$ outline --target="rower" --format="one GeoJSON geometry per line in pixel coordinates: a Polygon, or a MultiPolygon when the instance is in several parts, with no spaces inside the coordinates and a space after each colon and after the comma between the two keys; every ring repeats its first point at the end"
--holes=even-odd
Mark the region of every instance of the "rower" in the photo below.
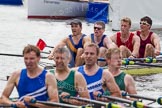
{"type": "Polygon", "coordinates": [[[35,107],[44,108],[49,108],[51,107],[41,104],[38,103],[34,104],[30,103],[31,98],[32,99],[35,99],[39,101],[46,101],[59,102],[58,95],[57,85],[56,80],[54,75],[40,67],[39,66],[38,64],[40,59],[40,51],[36,46],[32,45],[28,45],[24,48],[23,53],[24,61],[26,68],[22,69],[23,70],[18,70],[12,73],[12,74],[8,80],[8,82],[2,94],[2,96],[3,104],[10,105],[16,105],[17,107],[24,108],[29,107],[28,105],[35,107]],[[15,87],[16,87],[19,95],[19,97],[18,101],[14,102],[9,99],[9,97],[14,88],[15,87]],[[25,100],[25,104],[24,102],[25,100]]]}
{"type": "MultiPolygon", "coordinates": [[[[113,49],[108,49],[106,55],[106,60],[108,64],[108,69],[104,69],[106,70],[112,74],[114,76],[115,80],[121,91],[124,91],[130,94],[137,94],[135,84],[135,82],[132,76],[125,73],[120,70],[122,63],[122,59],[121,52],[119,48],[111,48],[113,49]]],[[[104,94],[106,95],[109,95],[108,89],[107,91],[106,89],[104,94]]]]}
{"type": "Polygon", "coordinates": [[[67,37],[60,41],[56,47],[52,49],[52,50],[48,58],[51,59],[53,58],[53,53],[55,52],[55,48],[58,46],[67,46],[69,49],[71,53],[72,57],[72,58],[69,64],[70,64],[70,67],[73,67],[82,65],[84,62],[81,57],[81,56],[83,52],[83,48],[85,41],[86,41],[84,37],[87,36],[81,32],[82,30],[82,24],[80,20],[76,19],[75,19],[70,22],[72,34],[71,34],[67,37]]]}
{"type": "Polygon", "coordinates": [[[140,43],[141,41],[139,52],[139,56],[140,58],[151,57],[155,57],[159,55],[160,53],[160,40],[159,36],[155,33],[154,33],[151,31],[150,31],[152,24],[152,19],[150,17],[146,16],[142,18],[141,17],[140,24],[140,30],[139,30],[135,32],[140,38],[140,43]]]}
{"type": "MultiPolygon", "coordinates": [[[[105,30],[105,23],[102,21],[98,21],[94,23],[94,33],[93,33],[89,36],[86,37],[86,41],[87,39],[86,43],[91,42],[97,44],[99,47],[100,52],[99,53],[98,57],[101,58],[105,58],[105,54],[107,49],[114,47],[116,47],[116,46],[107,35],[104,34],[105,30]]],[[[98,61],[98,65],[101,66],[105,66],[106,64],[106,62],[102,61],[98,61]]]]}
{"type": "Polygon", "coordinates": [[[70,62],[71,55],[69,49],[65,47],[57,47],[55,50],[54,58],[55,64],[56,65],[55,70],[51,70],[51,72],[54,72],[54,74],[57,80],[57,84],[59,93],[60,101],[61,103],[65,103],[77,105],[84,105],[85,103],[77,101],[78,100],[72,99],[68,99],[65,97],[71,96],[76,97],[78,96],[84,98],[88,98],[89,100],[89,96],[87,88],[85,79],[84,78],[81,73],[78,72],[74,70],[71,70],[68,66],[69,60],[70,62]]]}
{"type": "Polygon", "coordinates": [[[131,19],[127,17],[125,17],[121,19],[121,31],[116,33],[112,36],[110,37],[113,42],[119,47],[117,48],[120,48],[122,54],[122,58],[126,58],[130,57],[131,58],[135,58],[139,56],[140,39],[138,36],[133,33],[132,33],[129,31],[131,27],[131,19]]]}
{"type": "Polygon", "coordinates": [[[115,82],[114,78],[113,77],[110,73],[105,70],[104,70],[97,65],[97,60],[99,52],[99,46],[94,43],[90,43],[85,45],[84,50],[83,56],[85,61],[85,65],[81,66],[75,69],[77,70],[83,75],[86,80],[87,84],[87,86],[91,99],[97,99],[97,95],[95,94],[99,93],[103,93],[104,89],[103,90],[103,85],[106,85],[106,88],[110,91],[112,96],[116,96],[119,97],[121,96],[120,91],[120,90],[115,82]]]}

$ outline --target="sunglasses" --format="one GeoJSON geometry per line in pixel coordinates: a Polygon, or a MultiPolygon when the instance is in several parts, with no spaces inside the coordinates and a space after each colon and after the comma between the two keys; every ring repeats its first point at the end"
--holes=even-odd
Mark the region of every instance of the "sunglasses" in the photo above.
{"type": "Polygon", "coordinates": [[[142,21],[141,20],[140,25],[151,25],[147,23],[148,22],[142,21]]]}
{"type": "Polygon", "coordinates": [[[98,29],[96,30],[101,30],[103,28],[95,27],[94,26],[94,30],[98,29]]]}

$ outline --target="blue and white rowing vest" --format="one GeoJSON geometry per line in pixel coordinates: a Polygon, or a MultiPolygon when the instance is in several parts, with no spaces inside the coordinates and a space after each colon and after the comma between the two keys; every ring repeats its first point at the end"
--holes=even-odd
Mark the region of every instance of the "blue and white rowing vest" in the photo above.
{"type": "Polygon", "coordinates": [[[103,93],[102,84],[102,77],[103,69],[101,68],[99,68],[95,75],[91,76],[86,75],[85,70],[84,72],[84,67],[82,66],[81,65],[78,69],[79,72],[82,73],[82,74],[86,80],[87,84],[87,86],[90,96],[90,98],[94,100],[93,92],[95,91],[99,91],[103,93]]]}
{"type": "Polygon", "coordinates": [[[47,88],[46,87],[45,79],[47,71],[45,70],[43,70],[41,74],[35,78],[29,78],[27,75],[27,71],[26,69],[22,69],[20,76],[20,79],[18,83],[17,90],[19,95],[19,99],[21,102],[24,98],[24,96],[31,96],[35,98],[37,99],[35,100],[46,101],[48,100],[47,88]]]}

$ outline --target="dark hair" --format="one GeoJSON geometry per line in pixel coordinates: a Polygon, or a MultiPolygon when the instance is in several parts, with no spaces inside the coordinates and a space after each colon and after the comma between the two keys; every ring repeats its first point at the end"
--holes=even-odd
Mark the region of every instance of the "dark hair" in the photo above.
{"type": "Polygon", "coordinates": [[[82,27],[82,22],[78,19],[73,19],[70,23],[70,25],[75,24],[80,25],[78,26],[82,27]]]}
{"type": "Polygon", "coordinates": [[[96,21],[95,24],[103,26],[102,27],[102,29],[105,29],[105,22],[103,21],[96,21]]]}
{"type": "Polygon", "coordinates": [[[26,54],[32,52],[32,51],[35,52],[37,57],[40,57],[40,51],[38,47],[37,46],[28,44],[28,45],[24,47],[23,52],[23,57],[25,53],[26,54]]]}
{"type": "Polygon", "coordinates": [[[150,17],[146,16],[142,18],[141,17],[141,21],[147,21],[148,25],[149,23],[151,27],[152,25],[152,19],[150,17]]]}

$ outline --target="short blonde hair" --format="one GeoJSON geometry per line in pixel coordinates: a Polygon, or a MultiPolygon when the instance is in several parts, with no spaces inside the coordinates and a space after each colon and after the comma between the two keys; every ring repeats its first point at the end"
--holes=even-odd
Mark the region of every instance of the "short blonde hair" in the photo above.
{"type": "Polygon", "coordinates": [[[124,22],[128,22],[130,26],[131,24],[131,19],[127,17],[123,17],[121,20],[121,23],[123,21],[124,22]]]}
{"type": "Polygon", "coordinates": [[[121,52],[119,48],[112,48],[108,49],[106,53],[106,57],[107,59],[111,59],[111,56],[114,54],[120,54],[120,52],[121,52]]]}

